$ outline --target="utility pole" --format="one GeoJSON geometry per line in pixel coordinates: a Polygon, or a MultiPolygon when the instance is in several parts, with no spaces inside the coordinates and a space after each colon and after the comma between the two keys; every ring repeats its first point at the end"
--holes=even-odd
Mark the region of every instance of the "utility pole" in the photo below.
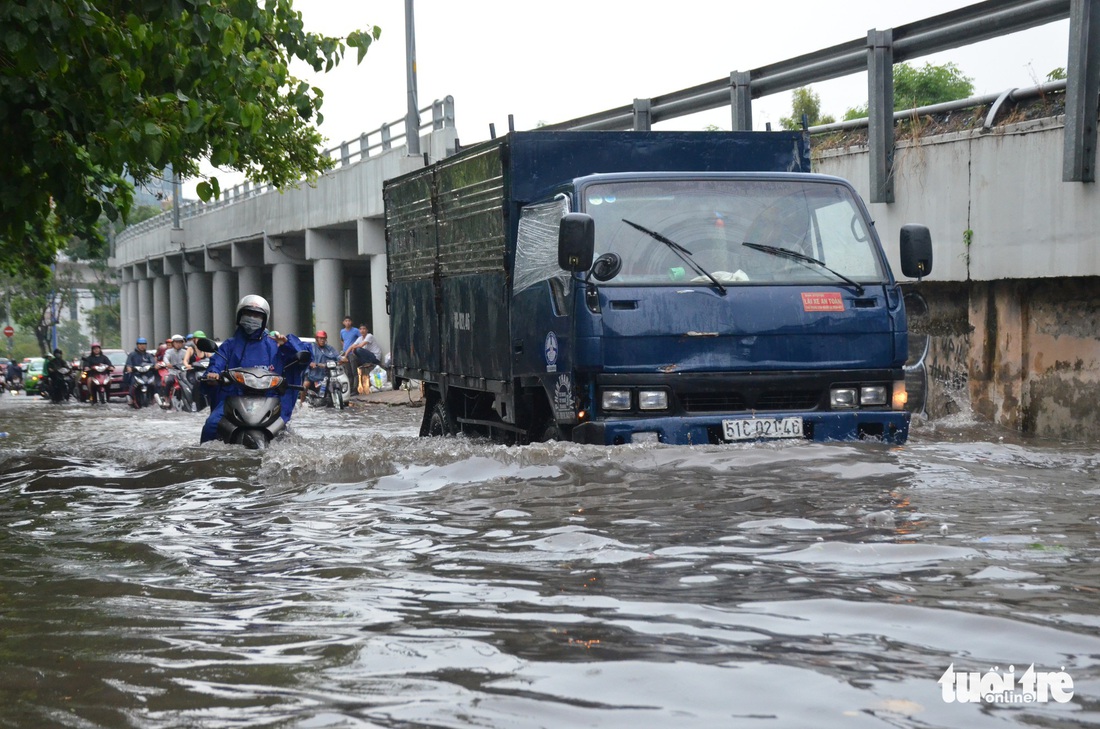
{"type": "Polygon", "coordinates": [[[420,156],[420,139],[419,135],[420,123],[417,94],[415,43],[413,0],[405,0],[406,58],[408,107],[405,124],[406,130],[406,140],[408,156],[420,156]]]}

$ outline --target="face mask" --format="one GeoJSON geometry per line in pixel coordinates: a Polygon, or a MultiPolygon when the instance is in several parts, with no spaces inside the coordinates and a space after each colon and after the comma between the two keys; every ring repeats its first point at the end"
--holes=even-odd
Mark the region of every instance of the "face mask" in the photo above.
{"type": "Polygon", "coordinates": [[[248,334],[252,334],[259,330],[263,322],[262,317],[251,315],[241,315],[239,322],[242,329],[248,334]]]}

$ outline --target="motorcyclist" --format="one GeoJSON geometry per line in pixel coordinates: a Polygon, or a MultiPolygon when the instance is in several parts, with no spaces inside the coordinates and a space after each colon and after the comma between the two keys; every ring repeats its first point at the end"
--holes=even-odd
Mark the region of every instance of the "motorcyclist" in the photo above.
{"type": "Polygon", "coordinates": [[[69,396],[69,380],[68,373],[63,373],[63,369],[70,368],[69,364],[65,359],[60,348],[53,350],[52,357],[47,361],[46,369],[48,376],[50,397],[52,402],[59,403],[69,396]]]}
{"type": "Polygon", "coordinates": [[[318,389],[327,374],[326,366],[328,362],[339,362],[346,361],[332,345],[328,344],[327,331],[320,330],[315,333],[315,342],[310,345],[310,349],[312,360],[309,366],[301,395],[301,400],[305,400],[307,391],[311,389],[318,389]]]}
{"type": "Polygon", "coordinates": [[[130,395],[131,406],[137,407],[137,398],[134,390],[132,374],[135,367],[146,365],[155,365],[156,360],[153,354],[147,351],[148,344],[147,339],[143,337],[139,337],[136,341],[135,350],[128,355],[126,363],[124,367],[124,384],[130,395]]]}
{"type": "MultiPolygon", "coordinates": [[[[99,365],[106,365],[108,368],[107,373],[113,372],[114,366],[108,357],[102,353],[102,349],[100,343],[94,342],[91,346],[89,354],[82,359],[81,368],[85,373],[90,373],[92,367],[99,365]]],[[[97,404],[98,400],[96,395],[89,384],[89,398],[92,404],[97,404]]],[[[106,392],[104,392],[104,398],[106,398],[106,392]]]]}
{"type": "Polygon", "coordinates": [[[197,340],[206,337],[204,330],[196,330],[188,336],[188,343],[184,350],[184,363],[185,377],[191,386],[192,398],[196,410],[201,410],[205,408],[207,403],[208,388],[199,382],[200,378],[196,375],[193,363],[208,359],[210,354],[199,348],[197,340]]]}
{"type": "MultiPolygon", "coordinates": [[[[222,371],[238,367],[263,366],[278,374],[283,374],[285,367],[295,362],[299,351],[308,351],[303,343],[294,335],[286,335],[286,341],[280,344],[267,335],[266,326],[270,318],[270,306],[264,297],[256,295],[246,295],[238,302],[235,320],[237,324],[234,334],[220,345],[212,358],[206,377],[210,383],[218,382],[222,371]]],[[[211,412],[202,429],[200,443],[216,439],[218,425],[223,415],[226,399],[241,392],[237,384],[228,384],[217,388],[211,402],[211,412]]],[[[290,414],[284,406],[282,416],[285,422],[289,422],[290,414]]]]}
{"type": "Polygon", "coordinates": [[[162,408],[171,408],[170,393],[185,364],[184,336],[177,333],[170,338],[171,346],[165,350],[161,357],[159,364],[163,365],[164,369],[159,386],[159,393],[162,399],[162,408]]]}

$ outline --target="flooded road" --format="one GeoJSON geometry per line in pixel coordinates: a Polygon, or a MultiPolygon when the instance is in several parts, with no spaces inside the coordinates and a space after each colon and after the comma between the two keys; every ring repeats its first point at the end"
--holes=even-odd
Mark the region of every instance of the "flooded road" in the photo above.
{"type": "Polygon", "coordinates": [[[624,727],[893,727],[1078,726],[1100,722],[1100,456],[1095,446],[1030,441],[964,421],[917,426],[908,445],[786,443],[719,447],[601,447],[554,443],[513,449],[470,439],[418,440],[420,409],[363,405],[342,413],[308,409],[295,415],[292,434],[263,455],[223,446],[197,447],[201,416],[108,406],[104,411],[4,395],[0,403],[0,518],[0,726],[131,727],[624,727]],[[994,703],[970,700],[955,676],[997,689],[995,669],[1018,688],[1030,667],[1052,686],[1068,675],[1072,689],[994,703]]]}

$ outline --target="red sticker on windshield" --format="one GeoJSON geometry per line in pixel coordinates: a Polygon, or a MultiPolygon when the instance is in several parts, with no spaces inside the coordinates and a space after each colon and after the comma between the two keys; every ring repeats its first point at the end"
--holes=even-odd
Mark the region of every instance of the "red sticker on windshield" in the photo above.
{"type": "Polygon", "coordinates": [[[842,296],[839,292],[802,292],[802,296],[804,311],[809,312],[843,312],[845,309],[842,296]]]}

